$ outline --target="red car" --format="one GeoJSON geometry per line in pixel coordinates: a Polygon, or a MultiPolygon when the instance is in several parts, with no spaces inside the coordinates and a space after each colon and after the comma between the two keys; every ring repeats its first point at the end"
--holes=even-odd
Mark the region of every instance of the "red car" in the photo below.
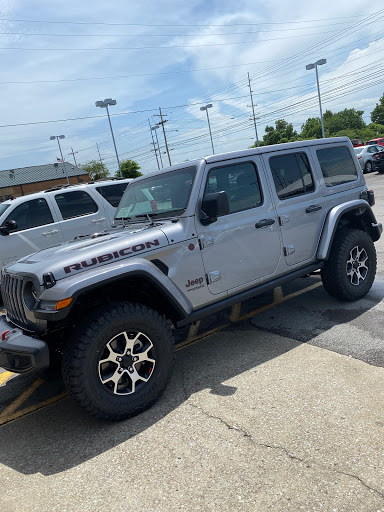
{"type": "Polygon", "coordinates": [[[373,139],[367,142],[366,145],[376,144],[377,146],[377,144],[383,146],[384,146],[384,138],[376,138],[378,139],[373,139]]]}
{"type": "Polygon", "coordinates": [[[354,147],[358,147],[366,145],[365,144],[363,140],[364,139],[355,138],[357,139],[351,139],[351,141],[354,147]]]}

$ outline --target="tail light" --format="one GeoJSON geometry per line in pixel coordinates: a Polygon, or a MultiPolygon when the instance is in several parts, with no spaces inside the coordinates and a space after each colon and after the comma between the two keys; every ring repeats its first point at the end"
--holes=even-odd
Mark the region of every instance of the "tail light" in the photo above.
{"type": "Polygon", "coordinates": [[[356,158],[361,159],[362,157],[362,155],[358,155],[358,157],[356,158]]]}
{"type": "Polygon", "coordinates": [[[374,206],[375,204],[375,197],[374,192],[373,190],[369,190],[367,191],[368,195],[368,203],[371,205],[369,206],[374,206]]]}
{"type": "Polygon", "coordinates": [[[158,209],[157,204],[155,200],[151,200],[150,203],[152,210],[153,211],[158,211],[158,209]]]}

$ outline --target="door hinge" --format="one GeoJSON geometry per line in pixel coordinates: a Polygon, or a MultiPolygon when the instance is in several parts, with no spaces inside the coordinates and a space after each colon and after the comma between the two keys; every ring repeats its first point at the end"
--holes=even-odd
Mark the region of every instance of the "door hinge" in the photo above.
{"type": "Polygon", "coordinates": [[[210,284],[217,281],[221,279],[221,272],[217,270],[218,271],[213,271],[208,273],[207,276],[207,280],[208,284],[210,284]]]}
{"type": "Polygon", "coordinates": [[[201,249],[211,246],[214,244],[214,237],[212,236],[208,236],[202,235],[199,239],[199,244],[201,249]]]}
{"type": "Polygon", "coordinates": [[[284,255],[287,256],[294,253],[295,251],[295,246],[293,245],[289,245],[285,247],[284,248],[284,255]]]}
{"type": "Polygon", "coordinates": [[[285,224],[290,221],[290,215],[282,215],[280,216],[279,217],[279,225],[281,226],[285,224]]]}

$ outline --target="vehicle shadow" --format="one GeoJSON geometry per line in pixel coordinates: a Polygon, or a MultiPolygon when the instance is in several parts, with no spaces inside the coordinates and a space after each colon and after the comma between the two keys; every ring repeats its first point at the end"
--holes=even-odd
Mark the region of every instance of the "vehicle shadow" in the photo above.
{"type": "MultiPolygon", "coordinates": [[[[210,393],[225,396],[236,394],[237,388],[226,382],[232,378],[282,355],[311,339],[327,333],[340,319],[338,315],[334,318],[330,315],[327,322],[318,322],[318,307],[325,311],[343,310],[350,307],[331,298],[320,287],[260,313],[255,317],[232,324],[201,342],[187,346],[178,351],[173,376],[165,395],[149,410],[124,422],[114,423],[93,419],[68,398],[17,421],[9,423],[0,428],[0,462],[20,473],[50,475],[62,472],[86,462],[131,439],[133,444],[129,449],[134,449],[135,437],[150,428],[178,408],[186,405],[193,394],[208,389],[210,393]],[[293,339],[293,327],[289,337],[270,335],[276,317],[291,315],[292,309],[301,312],[306,329],[305,340],[293,339]],[[264,318],[262,325],[255,325],[255,321],[264,318]],[[303,310],[302,303],[307,305],[307,309],[303,310]],[[310,332],[313,327],[314,331],[311,338],[310,332]],[[313,309],[308,307],[313,302],[313,309]]],[[[380,291],[370,295],[349,311],[348,322],[355,321],[360,315],[367,314],[381,300],[380,291]]],[[[250,309],[261,304],[254,298],[246,307],[250,309]]]]}

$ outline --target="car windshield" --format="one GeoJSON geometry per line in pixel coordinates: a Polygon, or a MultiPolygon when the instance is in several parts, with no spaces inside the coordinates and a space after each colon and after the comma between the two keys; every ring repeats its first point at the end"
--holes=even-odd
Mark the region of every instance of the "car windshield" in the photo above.
{"type": "Polygon", "coordinates": [[[0,217],[10,205],[8,204],[0,204],[0,217]]]}
{"type": "Polygon", "coordinates": [[[196,167],[189,167],[157,175],[147,179],[131,183],[127,188],[120,202],[115,215],[115,219],[129,220],[133,217],[142,216],[153,216],[157,218],[162,218],[178,216],[183,214],[187,207],[196,172],[196,167]]]}
{"type": "Polygon", "coordinates": [[[361,153],[364,149],[363,147],[357,147],[359,148],[354,148],[355,155],[356,154],[357,154],[361,153]]]}

